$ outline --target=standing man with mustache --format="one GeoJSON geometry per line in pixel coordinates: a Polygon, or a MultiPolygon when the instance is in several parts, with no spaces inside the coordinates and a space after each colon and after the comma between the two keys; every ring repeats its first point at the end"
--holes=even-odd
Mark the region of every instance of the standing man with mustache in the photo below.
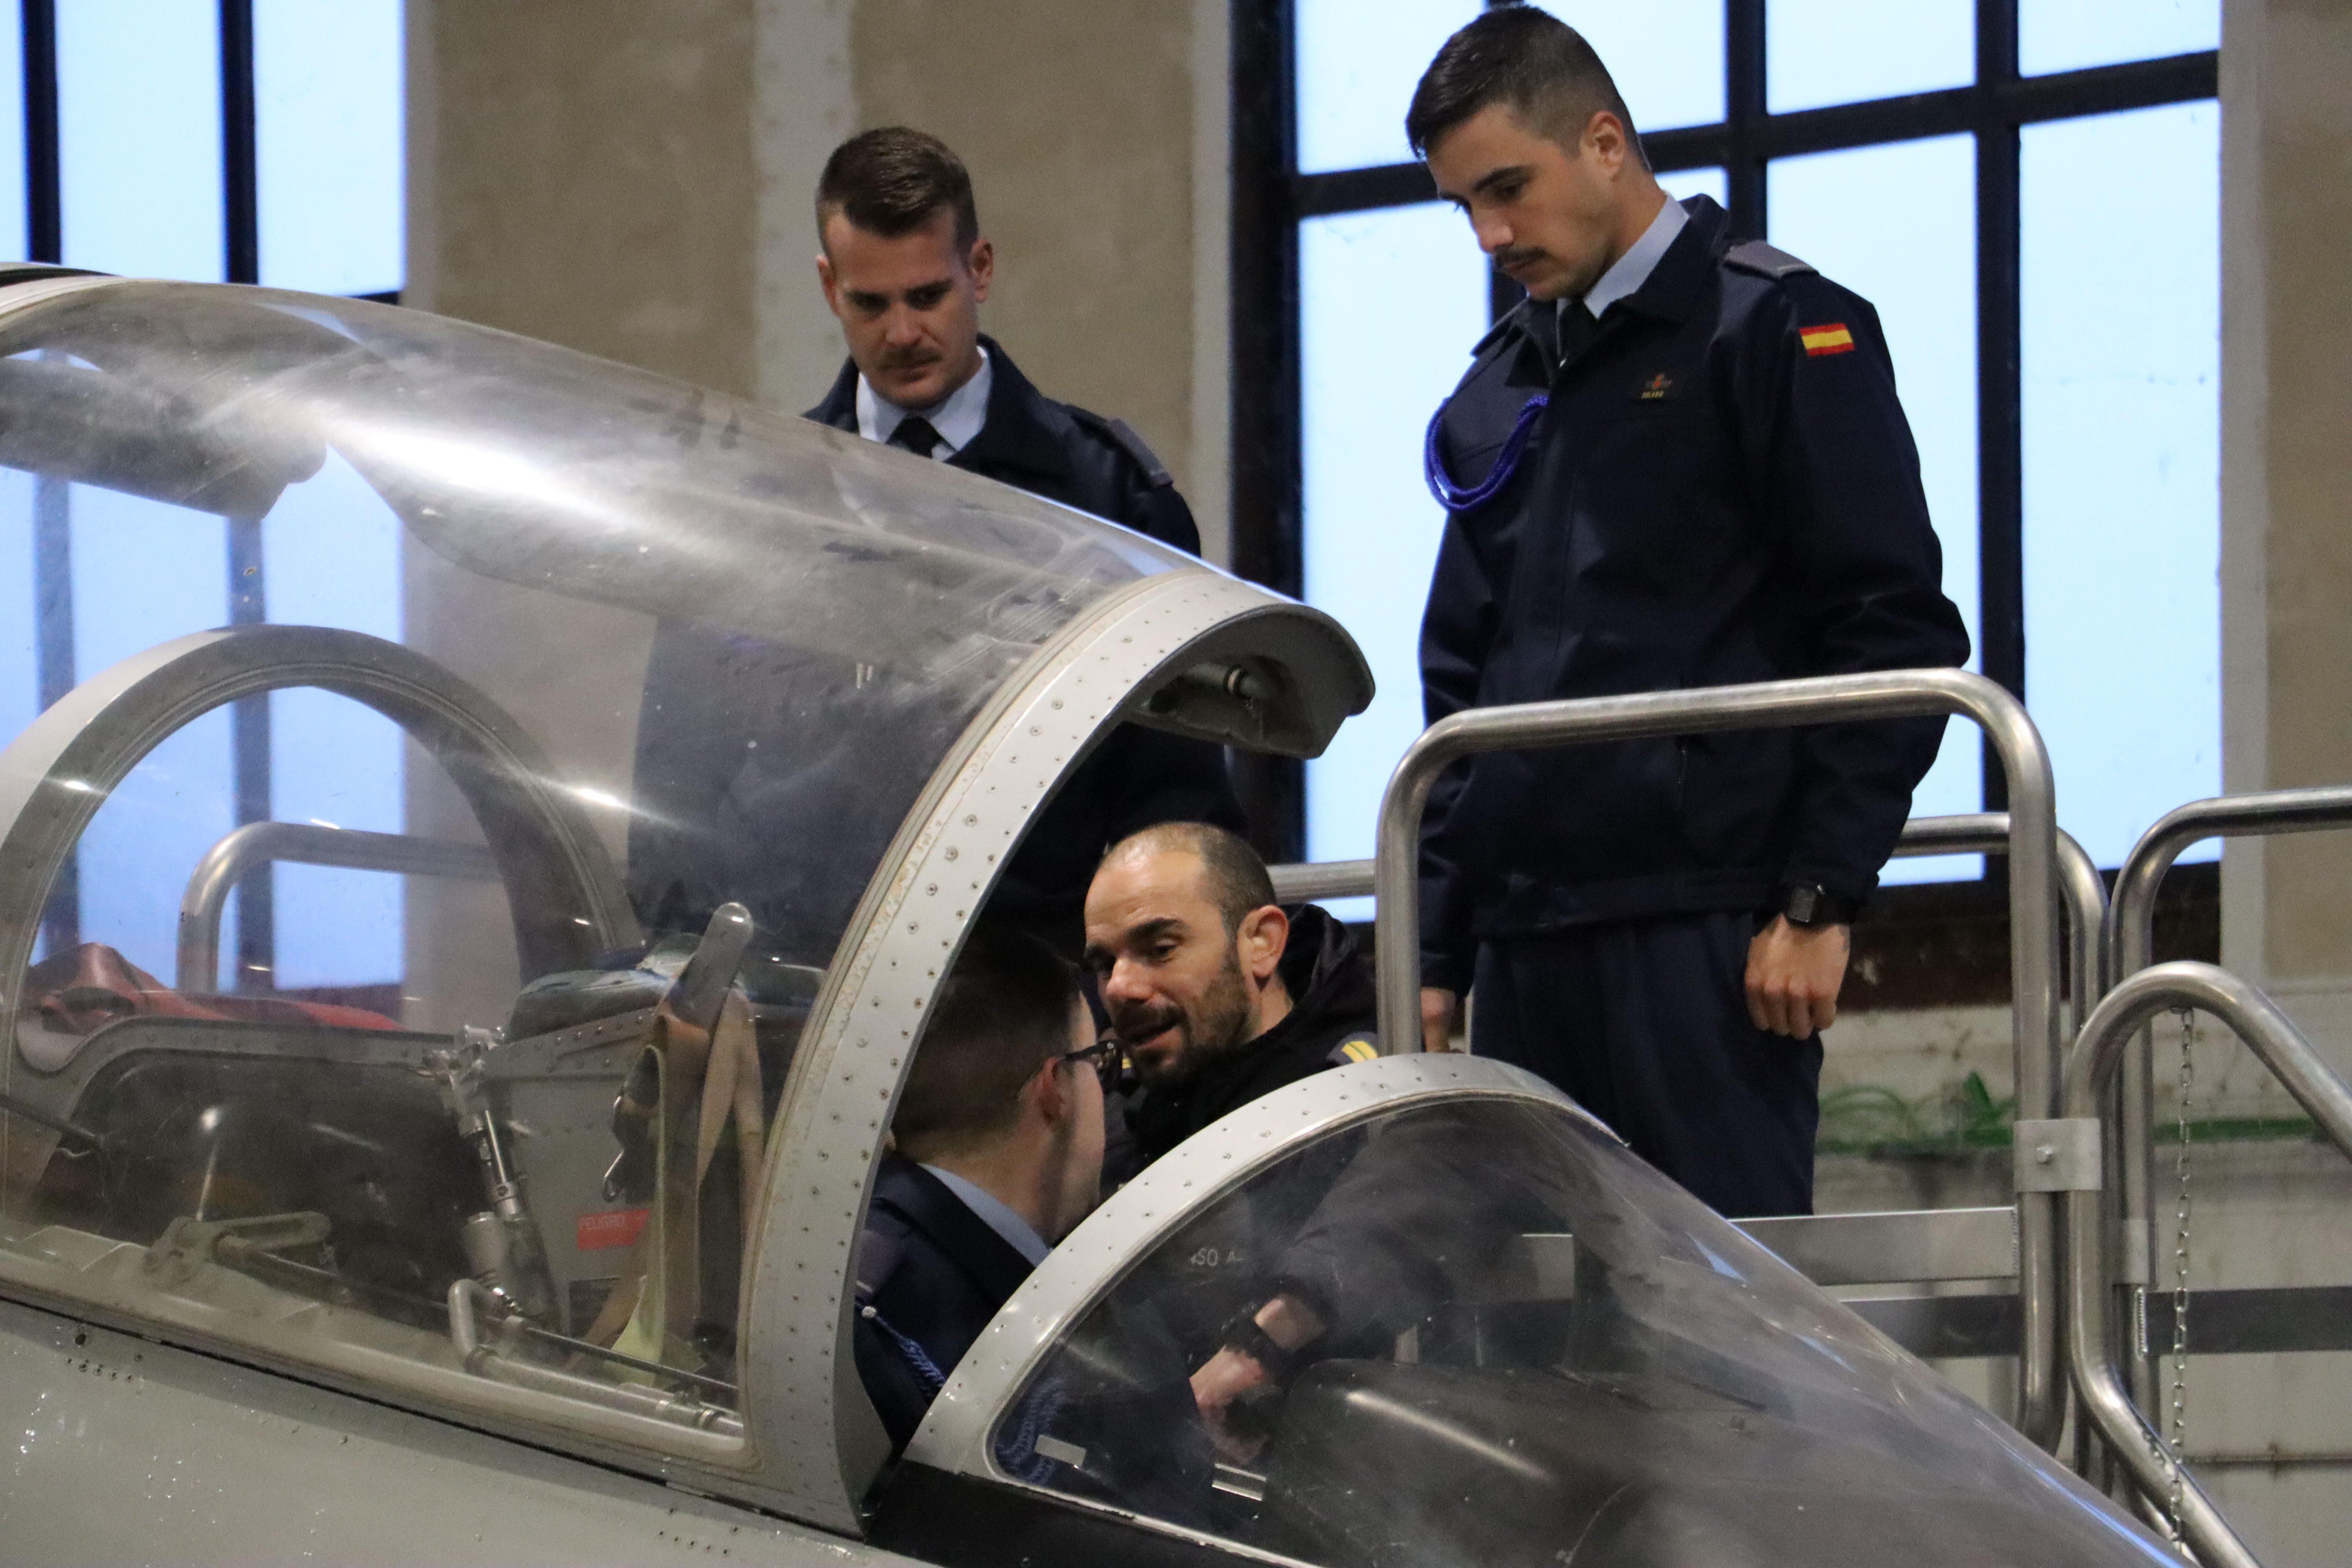
{"type": "MultiPolygon", "coordinates": [[[[1489,333],[1429,433],[1430,484],[1450,513],[1422,633],[1427,721],[1473,707],[1962,663],[1969,648],[1959,614],[1939,589],[1941,563],[1886,345],[1871,305],[1768,244],[1734,242],[1725,211],[1703,195],[1677,205],[1657,185],[1611,76],[1580,35],[1542,11],[1513,5],[1487,11],[1447,40],[1418,85],[1405,124],[1441,195],[1465,211],[1479,245],[1529,296],[1489,333]]],[[[1944,725],[1937,719],[1650,740],[1479,756],[1433,790],[1423,835],[1423,1034],[1443,1049],[1460,993],[1475,991],[1475,1048],[1544,1074],[1615,1129],[1636,1152],[1727,1215],[1811,1212],[1822,1029],[1834,1020],[1853,921],[1894,847],[1944,725]]]]}
{"type": "MultiPolygon", "coordinates": [[[[841,327],[849,355],[829,393],[805,417],[908,454],[989,478],[1138,531],[1178,551],[1198,554],[1197,527],[1166,469],[1128,426],[1044,396],[978,324],[994,274],[994,248],[980,228],[970,175],[951,149],[922,132],[887,127],[852,137],[830,155],[815,195],[818,282],[841,327]]],[[[628,886],[641,925],[649,932],[700,932],[722,900],[749,903],[762,937],[795,963],[823,964],[847,910],[815,907],[801,864],[821,859],[837,826],[825,816],[858,792],[843,775],[890,773],[889,734],[876,732],[839,756],[809,756],[796,730],[797,707],[864,685],[871,671],[812,668],[816,657],[677,623],[666,623],[655,640],[640,726],[628,886]]],[[[1025,837],[991,898],[990,917],[1034,934],[1067,960],[1077,955],[1085,889],[1102,853],[1112,842],[1152,823],[1182,819],[1244,826],[1218,746],[1122,724],[1067,777],[1025,837]]]]}
{"type": "MultiPolygon", "coordinates": [[[[1128,425],[1044,396],[978,323],[994,276],[994,247],[981,229],[970,176],[960,158],[938,138],[903,127],[864,132],[834,151],[821,175],[814,203],[822,247],[815,267],[827,303],[841,325],[849,358],[810,419],[1006,483],[1129,527],[1192,555],[1200,551],[1196,524],[1166,468],[1128,425]]],[[[1116,731],[1060,788],[1014,857],[991,901],[992,915],[1021,923],[1067,956],[1076,953],[1084,894],[1096,862],[1111,843],[1155,821],[1198,820],[1244,826],[1219,748],[1128,724],[1116,731]]]]}

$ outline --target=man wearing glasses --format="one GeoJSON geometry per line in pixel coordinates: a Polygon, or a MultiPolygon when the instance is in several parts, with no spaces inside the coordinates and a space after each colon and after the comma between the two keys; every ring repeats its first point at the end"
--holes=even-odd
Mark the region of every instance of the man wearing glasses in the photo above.
{"type": "Polygon", "coordinates": [[[1113,1043],[1097,1041],[1072,969],[1034,939],[1004,928],[982,927],[971,935],[935,1002],[893,1124],[894,1149],[884,1157],[858,1254],[854,1351],[858,1371],[898,1453],[905,1447],[943,1382],[995,1312],[1046,1254],[1098,1202],[1104,1147],[1104,1067],[1113,1043]]]}

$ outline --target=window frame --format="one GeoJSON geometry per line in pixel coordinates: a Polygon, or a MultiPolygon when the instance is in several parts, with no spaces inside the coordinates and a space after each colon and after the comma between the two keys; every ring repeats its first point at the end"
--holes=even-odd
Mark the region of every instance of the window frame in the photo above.
{"type": "MultiPolygon", "coordinates": [[[[259,284],[259,207],[254,0],[218,0],[225,251],[223,281],[259,284]]],[[[62,203],[57,0],[19,0],[28,262],[62,267],[62,203]]],[[[45,710],[89,672],[76,669],[71,580],[69,502],[62,482],[43,480],[35,506],[36,641],[40,707],[45,710]]],[[[232,704],[231,758],[237,827],[271,817],[272,718],[266,696],[232,704]]],[[[273,872],[264,864],[237,881],[234,982],[237,989],[275,990],[276,922],[273,872]]],[[[231,626],[266,621],[267,586],[259,521],[224,518],[231,626]]],[[[81,940],[78,868],[69,859],[43,921],[47,948],[56,952],[81,940]]],[[[398,305],[396,289],[357,297],[398,305]]]]}

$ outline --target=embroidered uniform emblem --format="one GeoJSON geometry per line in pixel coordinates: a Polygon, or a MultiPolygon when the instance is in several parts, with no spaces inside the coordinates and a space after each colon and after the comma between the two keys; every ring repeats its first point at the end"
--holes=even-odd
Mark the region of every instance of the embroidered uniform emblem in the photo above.
{"type": "Polygon", "coordinates": [[[1657,401],[1665,398],[1673,389],[1674,382],[1663,373],[1659,373],[1643,384],[1636,395],[1639,401],[1657,401]]]}
{"type": "Polygon", "coordinates": [[[1843,321],[1818,326],[1801,327],[1800,332],[1801,345],[1808,355],[1813,357],[1852,352],[1855,346],[1852,333],[1843,321]]]}

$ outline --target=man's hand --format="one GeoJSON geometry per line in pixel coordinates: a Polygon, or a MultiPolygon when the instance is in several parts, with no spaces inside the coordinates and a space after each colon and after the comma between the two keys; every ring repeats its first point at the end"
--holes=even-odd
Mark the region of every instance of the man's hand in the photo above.
{"type": "Polygon", "coordinates": [[[1190,1379],[1192,1391],[1216,1457],[1229,1464],[1248,1464],[1265,1447],[1264,1437],[1243,1437],[1230,1429],[1226,1419],[1234,1401],[1252,1389],[1271,1384],[1271,1377],[1254,1357],[1230,1346],[1222,1348],[1190,1379]]]}
{"type": "Polygon", "coordinates": [[[1451,1048],[1452,1025],[1458,998],[1453,991],[1425,986],[1420,993],[1420,1003],[1423,1050],[1429,1052],[1448,1052],[1451,1048]]]}
{"type": "MultiPolygon", "coordinates": [[[[1234,1401],[1253,1389],[1272,1385],[1273,1377],[1254,1355],[1229,1345],[1222,1348],[1191,1377],[1191,1385],[1214,1451],[1225,1463],[1248,1464],[1263,1450],[1266,1440],[1261,1436],[1244,1436],[1232,1430],[1227,1417],[1234,1401]]],[[[1294,1298],[1284,1294],[1267,1301],[1255,1315],[1255,1323],[1283,1351],[1297,1351],[1321,1335],[1325,1327],[1318,1314],[1294,1298]]]]}
{"type": "Polygon", "coordinates": [[[1842,923],[1797,928],[1781,916],[1777,917],[1751,941],[1745,979],[1748,1008],[1752,1023],[1759,1029],[1798,1039],[1807,1038],[1832,1024],[1850,952],[1849,928],[1842,923]]]}

